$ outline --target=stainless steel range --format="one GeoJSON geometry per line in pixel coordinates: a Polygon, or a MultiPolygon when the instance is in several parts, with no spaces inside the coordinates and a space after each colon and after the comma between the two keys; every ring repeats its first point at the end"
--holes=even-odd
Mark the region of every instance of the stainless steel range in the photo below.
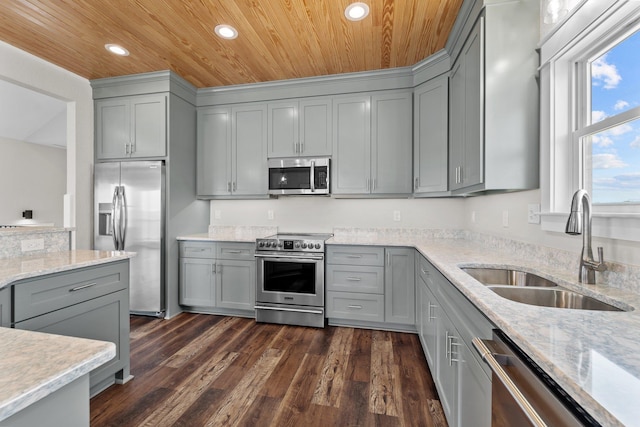
{"type": "Polygon", "coordinates": [[[325,279],[324,275],[325,251],[325,242],[332,234],[279,234],[268,238],[257,239],[255,255],[257,264],[256,321],[273,323],[320,327],[325,327],[325,279]]]}

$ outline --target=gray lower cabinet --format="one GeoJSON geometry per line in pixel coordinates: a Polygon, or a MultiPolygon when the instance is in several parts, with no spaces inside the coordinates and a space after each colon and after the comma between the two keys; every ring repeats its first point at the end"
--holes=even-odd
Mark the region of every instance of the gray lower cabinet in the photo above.
{"type": "Polygon", "coordinates": [[[96,158],[100,160],[149,157],[163,157],[167,155],[167,94],[152,94],[120,97],[95,101],[96,127],[96,158]]]}
{"type": "Polygon", "coordinates": [[[401,325],[414,325],[415,306],[414,265],[415,250],[410,248],[388,248],[372,246],[350,246],[328,245],[327,250],[326,279],[326,316],[331,319],[341,321],[359,321],[401,325]]]}
{"type": "Polygon", "coordinates": [[[421,343],[435,383],[445,415],[449,425],[462,427],[472,425],[482,427],[489,427],[491,423],[491,372],[481,364],[480,358],[472,347],[471,340],[475,335],[484,338],[490,337],[493,326],[447,279],[420,254],[416,254],[416,292],[418,293],[416,323],[421,343]]]}
{"type": "Polygon", "coordinates": [[[335,97],[333,103],[333,140],[332,193],[339,195],[373,195],[378,194],[397,195],[410,194],[412,190],[412,93],[408,91],[389,91],[373,95],[335,97]]]}
{"type": "Polygon", "coordinates": [[[254,257],[254,243],[180,241],[180,304],[197,311],[225,314],[253,315],[255,302],[256,264],[254,257]]]}
{"type": "Polygon", "coordinates": [[[0,290],[0,327],[9,327],[11,323],[11,290],[8,286],[0,290]]]}
{"type": "Polygon", "coordinates": [[[48,275],[16,282],[13,286],[13,327],[20,329],[112,342],[116,344],[116,357],[90,373],[90,382],[91,396],[96,394],[115,382],[125,382],[130,379],[129,336],[129,260],[124,260],[107,264],[48,275]]]}
{"type": "Polygon", "coordinates": [[[198,110],[197,125],[197,197],[206,198],[220,197],[224,198],[237,197],[246,198],[267,197],[267,105],[259,103],[251,103],[232,106],[206,107],[198,110]]]}

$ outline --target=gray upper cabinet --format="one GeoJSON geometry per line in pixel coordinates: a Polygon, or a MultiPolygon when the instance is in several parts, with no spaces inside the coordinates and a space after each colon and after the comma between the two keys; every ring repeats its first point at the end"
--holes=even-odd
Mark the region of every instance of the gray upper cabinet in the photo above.
{"type": "Polygon", "coordinates": [[[332,103],[330,97],[320,97],[316,98],[305,98],[297,100],[290,100],[268,104],[268,157],[330,156],[332,148],[332,103]]]}
{"type": "Polygon", "coordinates": [[[411,122],[412,104],[411,91],[392,91],[382,94],[335,98],[333,106],[333,161],[332,174],[333,184],[332,193],[340,195],[359,195],[382,194],[394,195],[411,193],[411,179],[412,137],[411,122]]]}
{"type": "Polygon", "coordinates": [[[414,195],[444,195],[448,189],[448,98],[449,94],[448,87],[448,77],[444,75],[435,78],[417,87],[414,94],[414,195]]]}
{"type": "Polygon", "coordinates": [[[202,108],[198,110],[198,153],[197,190],[198,196],[203,198],[228,197],[266,197],[267,193],[267,108],[265,104],[250,103],[231,107],[227,106],[202,108]]]}
{"type": "Polygon", "coordinates": [[[499,2],[485,5],[464,24],[466,35],[453,50],[454,63],[451,71],[449,113],[449,187],[453,194],[468,194],[476,192],[532,189],[539,187],[539,144],[538,89],[536,78],[539,61],[537,53],[539,11],[524,2],[499,2]]]}
{"type": "Polygon", "coordinates": [[[100,160],[131,158],[165,157],[167,153],[167,94],[155,94],[153,95],[142,95],[96,100],[95,104],[96,112],[96,158],[100,160]]]}

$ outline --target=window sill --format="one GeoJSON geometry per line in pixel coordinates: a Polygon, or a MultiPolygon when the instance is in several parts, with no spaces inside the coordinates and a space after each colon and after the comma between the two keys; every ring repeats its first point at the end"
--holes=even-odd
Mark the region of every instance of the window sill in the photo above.
{"type": "MultiPolygon", "coordinates": [[[[640,214],[635,213],[609,214],[602,214],[596,213],[592,215],[592,236],[597,237],[620,240],[636,241],[640,241],[640,214]]],[[[568,213],[541,213],[541,229],[545,231],[551,231],[564,233],[567,220],[569,214],[568,213]]]]}

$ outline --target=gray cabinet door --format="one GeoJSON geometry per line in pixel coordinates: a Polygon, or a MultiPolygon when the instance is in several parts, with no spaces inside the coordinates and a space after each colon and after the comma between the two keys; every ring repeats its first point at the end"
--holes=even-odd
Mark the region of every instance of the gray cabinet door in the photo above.
{"type": "Polygon", "coordinates": [[[458,378],[457,417],[459,427],[466,426],[491,427],[491,378],[485,373],[471,353],[472,351],[463,341],[456,349],[457,354],[458,378]]]}
{"type": "Polygon", "coordinates": [[[96,157],[100,159],[166,157],[167,135],[167,98],[165,94],[155,95],[125,97],[102,100],[95,101],[96,117],[96,157]]]}
{"type": "Polygon", "coordinates": [[[267,109],[265,104],[250,104],[232,108],[233,117],[232,138],[232,179],[231,190],[234,195],[241,196],[267,196],[267,109]]]}
{"type": "Polygon", "coordinates": [[[167,95],[150,95],[148,96],[142,96],[132,97],[131,102],[131,116],[132,148],[130,151],[130,157],[140,158],[143,157],[165,157],[167,153],[167,95]]]}
{"type": "Polygon", "coordinates": [[[95,369],[91,373],[90,384],[92,388],[101,382],[113,376],[115,372],[123,370],[123,373],[115,373],[119,379],[127,379],[129,375],[129,316],[128,291],[123,290],[77,304],[14,324],[16,329],[21,329],[111,342],[115,343],[117,348],[115,358],[95,369]]]}
{"type": "Polygon", "coordinates": [[[11,319],[11,290],[9,286],[0,290],[0,327],[10,327],[11,319]]]}
{"type": "Polygon", "coordinates": [[[416,288],[418,292],[419,312],[416,313],[416,320],[419,321],[417,327],[423,348],[427,361],[432,373],[435,373],[437,369],[437,321],[440,309],[434,295],[429,288],[426,282],[418,276],[416,288]]]}
{"type": "Polygon", "coordinates": [[[482,32],[482,19],[480,19],[469,35],[458,60],[452,69],[450,95],[450,186],[452,190],[469,187],[483,183],[484,179],[484,116],[483,111],[484,63],[482,32]]]}
{"type": "Polygon", "coordinates": [[[414,94],[414,194],[423,194],[448,191],[448,80],[447,76],[440,76],[418,87],[414,94]]]}
{"type": "Polygon", "coordinates": [[[387,263],[385,269],[385,321],[387,322],[412,325],[415,324],[415,250],[408,248],[385,248],[387,263]]]}
{"type": "Polygon", "coordinates": [[[434,379],[438,387],[438,393],[444,413],[450,426],[458,426],[456,408],[458,373],[458,367],[453,360],[455,356],[452,357],[452,341],[457,337],[457,333],[453,325],[444,312],[440,312],[437,321],[437,338],[438,342],[437,346],[436,361],[437,369],[435,373],[434,379]]]}
{"type": "Polygon", "coordinates": [[[114,99],[100,100],[95,102],[96,154],[96,159],[111,159],[128,157],[129,149],[131,143],[130,122],[130,103],[128,98],[118,98],[114,99]]]}
{"type": "Polygon", "coordinates": [[[268,157],[290,157],[299,155],[300,147],[298,101],[282,101],[284,102],[272,103],[268,103],[268,157]]]}
{"type": "Polygon", "coordinates": [[[216,267],[217,274],[216,299],[216,306],[220,308],[237,309],[242,310],[253,311],[255,303],[256,263],[251,261],[218,260],[216,267]]]}
{"type": "Polygon", "coordinates": [[[191,258],[180,258],[180,293],[179,300],[180,304],[189,306],[210,307],[215,307],[215,288],[216,284],[215,261],[211,259],[191,258]]]}
{"type": "Polygon", "coordinates": [[[230,107],[213,107],[199,110],[197,118],[197,196],[222,196],[231,194],[231,155],[232,135],[231,128],[232,124],[230,107]]]}
{"type": "Polygon", "coordinates": [[[303,156],[329,156],[332,152],[332,98],[324,97],[317,98],[308,98],[300,100],[299,105],[299,128],[300,142],[298,153],[303,156]]]}
{"type": "Polygon", "coordinates": [[[410,194],[412,190],[412,99],[411,92],[396,92],[372,96],[371,101],[372,130],[371,135],[371,165],[370,192],[376,194],[410,194]]]}
{"type": "Polygon", "coordinates": [[[367,96],[358,96],[354,97],[343,97],[335,98],[333,104],[333,147],[332,170],[332,194],[361,194],[370,192],[371,184],[370,174],[371,164],[371,117],[370,112],[371,98],[367,96]]]}

